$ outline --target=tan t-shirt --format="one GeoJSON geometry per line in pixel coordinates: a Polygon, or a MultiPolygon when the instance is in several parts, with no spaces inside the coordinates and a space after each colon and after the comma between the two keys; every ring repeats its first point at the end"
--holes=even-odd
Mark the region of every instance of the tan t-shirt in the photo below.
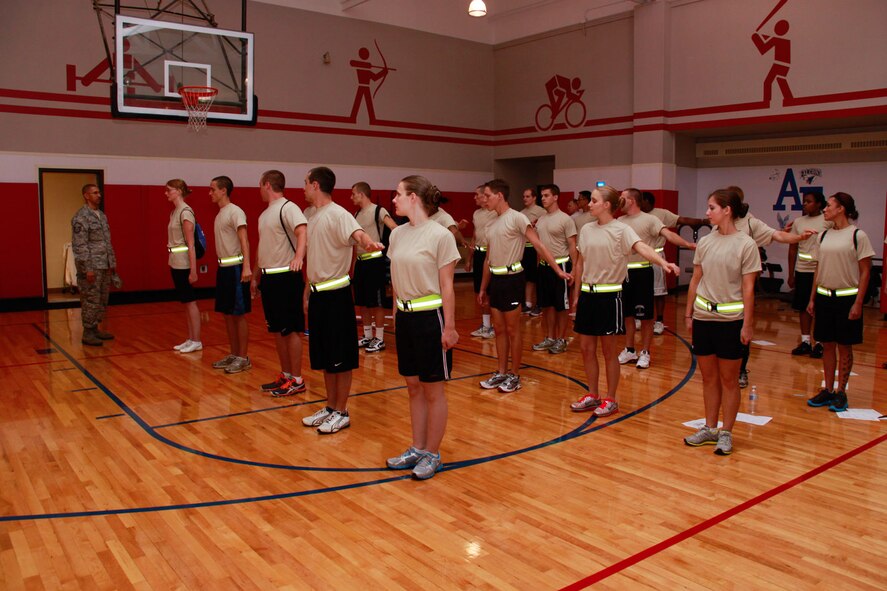
{"type": "Polygon", "coordinates": [[[522,259],[527,228],[530,226],[530,222],[526,216],[509,207],[504,213],[500,215],[488,226],[487,235],[489,243],[487,262],[489,266],[496,267],[510,265],[522,259]]]}
{"type": "Polygon", "coordinates": [[[443,208],[438,208],[437,212],[428,218],[445,228],[449,228],[457,225],[453,217],[447,212],[443,208]]]}
{"type": "MultiPolygon", "coordinates": [[[[743,302],[742,277],[747,274],[760,272],[761,262],[757,245],[747,234],[738,231],[728,235],[724,235],[717,231],[713,231],[698,241],[694,257],[694,265],[702,265],[703,276],[697,288],[697,294],[709,302],[720,303],[743,302]]],[[[744,318],[744,312],[740,311],[727,314],[702,310],[693,305],[693,318],[700,320],[723,321],[733,321],[744,318]]]]}
{"type": "Polygon", "coordinates": [[[472,221],[474,228],[474,240],[476,246],[488,246],[489,242],[488,237],[488,228],[498,217],[495,211],[492,211],[485,208],[479,208],[474,211],[472,221]]]}
{"type": "MultiPolygon", "coordinates": [[[[377,227],[375,213],[377,205],[372,203],[357,212],[355,218],[361,227],[370,237],[375,242],[381,242],[381,237],[379,233],[379,228],[384,226],[384,221],[386,217],[390,217],[390,215],[384,207],[379,206],[379,213],[378,217],[379,223],[377,227]]],[[[359,255],[368,252],[357,243],[356,248],[359,255]]]]}
{"type": "Polygon", "coordinates": [[[807,229],[815,230],[817,233],[802,241],[797,243],[798,251],[798,256],[795,268],[795,272],[812,273],[816,271],[817,265],[815,258],[812,260],[805,260],[801,255],[805,255],[815,256],[816,245],[823,231],[833,226],[833,222],[826,222],[823,213],[816,216],[809,216],[805,215],[798,218],[792,223],[791,234],[801,235],[807,229]]]}
{"type": "Polygon", "coordinates": [[[615,219],[603,225],[596,221],[585,225],[579,235],[577,248],[583,259],[583,269],[582,282],[590,284],[622,284],[627,276],[627,264],[634,244],[640,241],[639,236],[631,227],[615,219]]]}
{"type": "Polygon", "coordinates": [[[308,237],[307,274],[310,283],[322,282],[342,277],[348,274],[350,269],[354,241],[351,236],[361,228],[353,216],[346,210],[335,202],[331,202],[319,208],[308,224],[308,237]]]}
{"type": "Polygon", "coordinates": [[[874,250],[866,233],[853,224],[841,230],[833,228],[827,230],[816,243],[815,254],[818,264],[818,272],[817,281],[819,285],[828,289],[838,289],[859,287],[859,270],[858,261],[875,256],[874,250]],[[853,242],[854,233],[856,233],[856,248],[853,242]]]}
{"type": "MultiPolygon", "coordinates": [[[[176,208],[170,215],[168,226],[168,237],[167,248],[186,245],[186,243],[183,233],[183,222],[187,220],[196,225],[195,217],[192,209],[184,202],[180,207],[176,208]]],[[[174,269],[190,269],[190,260],[188,250],[183,252],[169,253],[168,262],[169,266],[174,269]]]]}
{"type": "Polygon", "coordinates": [[[597,218],[588,211],[584,211],[577,216],[574,220],[576,227],[578,235],[586,224],[597,221],[597,218]]]}
{"type": "Polygon", "coordinates": [[[229,203],[219,210],[214,222],[214,233],[217,258],[221,259],[232,257],[242,254],[240,242],[237,232],[238,228],[247,226],[247,219],[244,211],[238,206],[232,203],[229,203]]]}
{"type": "Polygon", "coordinates": [[[555,259],[569,255],[569,245],[568,238],[576,235],[576,229],[573,220],[564,211],[558,210],[553,213],[547,213],[539,218],[536,225],[536,229],[542,242],[550,252],[555,259]]]}
{"type": "MultiPolygon", "coordinates": [[[[675,212],[661,208],[654,208],[648,213],[661,221],[664,227],[669,228],[677,227],[679,217],[675,212]]],[[[655,242],[654,249],[659,249],[665,247],[666,240],[660,233],[655,242]]]]}
{"type": "Polygon", "coordinates": [[[282,198],[278,198],[268,204],[267,208],[260,215],[258,220],[259,242],[258,247],[257,264],[259,268],[273,268],[289,266],[295,254],[296,242],[293,230],[298,226],[308,223],[300,207],[295,203],[282,198]]]}
{"type": "Polygon", "coordinates": [[[313,216],[316,213],[317,209],[314,205],[310,205],[304,209],[303,213],[306,218],[306,219],[310,220],[313,216]]]}
{"type": "MultiPolygon", "coordinates": [[[[664,226],[663,222],[656,217],[648,213],[642,212],[632,215],[623,215],[618,220],[633,228],[643,243],[655,249],[659,234],[664,226]]],[[[629,258],[629,263],[648,261],[645,258],[633,251],[629,258]]]]}
{"type": "MultiPolygon", "coordinates": [[[[743,218],[734,219],[734,223],[737,230],[750,236],[755,242],[758,247],[767,247],[772,241],[772,237],[776,230],[763,222],[749,213],[743,218]]],[[[711,232],[714,233],[714,227],[711,232]]]]}
{"type": "Polygon", "coordinates": [[[520,212],[527,217],[531,224],[536,222],[539,218],[546,214],[546,210],[537,204],[534,204],[521,210],[520,212]]]}
{"type": "Polygon", "coordinates": [[[456,245],[455,239],[451,232],[429,219],[418,225],[404,224],[392,230],[388,254],[391,261],[392,286],[400,300],[409,300],[433,294],[440,294],[439,269],[461,258],[456,245]]]}

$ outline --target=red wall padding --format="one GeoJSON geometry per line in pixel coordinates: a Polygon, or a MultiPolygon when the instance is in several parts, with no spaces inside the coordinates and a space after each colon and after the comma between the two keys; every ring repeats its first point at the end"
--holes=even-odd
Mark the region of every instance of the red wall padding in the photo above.
{"type": "Polygon", "coordinates": [[[41,297],[43,289],[43,265],[41,235],[41,226],[39,216],[39,195],[37,183],[1,183],[0,187],[3,197],[4,208],[7,221],[5,230],[7,238],[5,244],[7,250],[3,265],[4,272],[0,274],[0,298],[22,298],[41,297]]]}

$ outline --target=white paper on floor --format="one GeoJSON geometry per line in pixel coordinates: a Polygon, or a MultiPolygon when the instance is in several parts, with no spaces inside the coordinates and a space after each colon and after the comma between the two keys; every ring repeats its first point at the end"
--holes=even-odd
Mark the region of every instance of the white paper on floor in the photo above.
{"type": "Polygon", "coordinates": [[[882,413],[874,409],[859,409],[854,408],[836,413],[839,418],[846,419],[851,419],[869,421],[878,421],[882,413]]]}
{"type": "MultiPolygon", "coordinates": [[[[741,422],[761,426],[769,423],[773,418],[769,416],[753,415],[741,412],[737,414],[736,422],[741,422]]],[[[693,421],[684,422],[683,425],[697,430],[701,428],[705,425],[705,419],[701,418],[693,421]]],[[[722,427],[723,423],[719,420],[718,424],[718,428],[722,427]]]]}
{"type": "Polygon", "coordinates": [[[775,344],[776,343],[764,340],[753,340],[752,343],[761,346],[774,346],[775,344]]]}

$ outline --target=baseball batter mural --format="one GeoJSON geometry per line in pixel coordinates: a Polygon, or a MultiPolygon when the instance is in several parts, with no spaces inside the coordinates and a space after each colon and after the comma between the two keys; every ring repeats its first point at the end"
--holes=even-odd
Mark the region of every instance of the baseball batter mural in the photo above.
{"type": "Polygon", "coordinates": [[[785,20],[780,20],[775,24],[772,35],[763,35],[759,32],[769,20],[780,10],[787,0],[779,0],[776,5],[758,27],[751,39],[762,56],[772,50],[773,54],[773,64],[763,83],[763,100],[769,104],[772,98],[772,87],[775,80],[785,101],[791,100],[793,96],[787,80],[787,76],[791,65],[791,41],[785,37],[789,30],[789,23],[785,20]]]}

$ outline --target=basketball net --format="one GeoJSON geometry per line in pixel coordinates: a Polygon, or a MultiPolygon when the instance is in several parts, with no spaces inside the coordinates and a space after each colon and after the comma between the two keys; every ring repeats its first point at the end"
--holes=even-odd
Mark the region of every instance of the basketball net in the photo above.
{"type": "Polygon", "coordinates": [[[188,114],[188,126],[196,132],[200,131],[206,127],[208,114],[211,107],[218,92],[217,88],[201,86],[187,86],[179,89],[183,104],[188,114]]]}

